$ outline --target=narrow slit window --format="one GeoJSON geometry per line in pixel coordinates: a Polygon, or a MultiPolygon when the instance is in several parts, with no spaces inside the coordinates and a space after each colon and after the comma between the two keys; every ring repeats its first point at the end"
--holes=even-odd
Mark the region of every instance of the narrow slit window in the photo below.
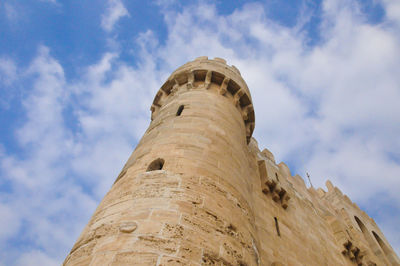
{"type": "Polygon", "coordinates": [[[374,252],[379,258],[383,259],[383,253],[379,253],[375,252],[380,249],[379,248],[375,241],[374,241],[367,228],[361,220],[356,216],[354,216],[354,218],[360,229],[365,239],[374,252]]]}
{"type": "Polygon", "coordinates": [[[184,105],[183,105],[179,106],[179,107],[177,111],[176,116],[180,116],[181,115],[184,108],[184,105]]]}
{"type": "Polygon", "coordinates": [[[162,169],[164,165],[164,159],[159,158],[155,160],[151,163],[150,164],[147,169],[147,172],[152,171],[158,170],[162,170],[162,169]]]}
{"type": "Polygon", "coordinates": [[[277,232],[277,234],[280,238],[280,233],[278,219],[275,217],[274,216],[276,230],[277,232]]]}
{"type": "Polygon", "coordinates": [[[275,173],[275,175],[278,182],[279,180],[279,178],[277,173],[275,173]]]}
{"type": "Polygon", "coordinates": [[[385,243],[379,236],[376,232],[372,231],[372,233],[379,245],[388,259],[393,265],[397,265],[396,262],[396,260],[392,252],[388,246],[385,243]]]}

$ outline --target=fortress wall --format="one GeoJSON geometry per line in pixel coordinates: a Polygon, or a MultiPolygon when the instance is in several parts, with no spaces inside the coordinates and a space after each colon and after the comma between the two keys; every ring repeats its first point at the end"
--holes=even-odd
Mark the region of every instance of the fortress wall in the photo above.
{"type": "Polygon", "coordinates": [[[396,254],[387,241],[374,220],[363,211],[336,187],[334,187],[330,181],[327,181],[328,192],[321,195],[321,200],[324,204],[324,206],[328,206],[336,210],[336,220],[340,220],[342,224],[342,231],[347,233],[347,237],[353,244],[353,246],[359,247],[365,257],[364,261],[377,262],[378,265],[400,265],[400,261],[396,254]]]}
{"type": "Polygon", "coordinates": [[[302,178],[297,175],[292,177],[288,168],[284,163],[276,164],[272,153],[265,150],[260,152],[257,146],[249,146],[251,152],[258,155],[259,165],[261,165],[259,189],[253,192],[255,205],[256,225],[261,247],[262,265],[313,265],[399,265],[399,259],[372,218],[371,218],[329,181],[327,183],[328,193],[321,189],[307,188],[302,178]],[[278,189],[283,188],[290,197],[287,209],[282,208],[282,199],[280,198],[274,201],[273,195],[275,191],[270,189],[264,190],[267,180],[275,182],[279,185],[278,189]],[[279,229],[279,235],[275,221],[277,217],[279,229]],[[267,178],[262,176],[266,174],[267,178]]]}
{"type": "Polygon", "coordinates": [[[130,157],[110,190],[103,199],[67,257],[63,265],[278,265],[400,265],[399,259],[374,221],[335,186],[327,182],[328,190],[307,188],[302,178],[298,175],[293,176],[285,162],[277,164],[273,154],[266,149],[261,152],[252,136],[255,120],[250,93],[238,70],[221,59],[208,60],[205,56],[179,67],[161,87],[151,106],[152,122],[130,157]]]}
{"type": "Polygon", "coordinates": [[[252,152],[258,154],[258,161],[266,163],[260,163],[259,171],[266,167],[266,177],[259,176],[259,188],[253,191],[253,197],[256,220],[256,225],[261,248],[260,249],[261,265],[352,265],[343,258],[338,255],[341,251],[337,245],[329,227],[318,213],[312,201],[313,196],[308,193],[303,181],[294,178],[290,176],[290,172],[286,165],[282,163],[278,165],[263,154],[259,152],[257,147],[253,147],[252,152]],[[273,189],[265,187],[270,180],[276,184],[273,189]],[[282,206],[285,202],[285,195],[290,197],[287,201],[287,207],[282,206]],[[284,190],[286,194],[277,198],[281,192],[284,190]]]}

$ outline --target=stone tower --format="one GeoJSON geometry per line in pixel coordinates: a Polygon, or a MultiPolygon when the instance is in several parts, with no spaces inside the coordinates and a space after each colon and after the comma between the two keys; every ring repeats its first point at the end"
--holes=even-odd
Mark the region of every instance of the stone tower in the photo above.
{"type": "Polygon", "coordinates": [[[151,107],[152,119],[149,127],[109,191],[102,201],[65,260],[64,265],[400,265],[399,259],[373,220],[345,195],[328,181],[328,191],[306,187],[301,177],[297,175],[293,177],[285,163],[276,164],[273,155],[267,150],[260,151],[252,135],[255,123],[254,111],[249,90],[240,73],[234,66],[228,66],[224,59],[201,57],[184,65],[173,72],[157,93],[151,107]]]}

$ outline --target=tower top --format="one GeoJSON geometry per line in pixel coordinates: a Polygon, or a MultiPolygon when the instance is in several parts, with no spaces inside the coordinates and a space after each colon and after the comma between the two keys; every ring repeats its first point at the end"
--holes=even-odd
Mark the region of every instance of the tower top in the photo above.
{"type": "Polygon", "coordinates": [[[231,99],[242,115],[246,130],[246,134],[247,142],[249,142],[253,132],[255,124],[255,119],[254,110],[251,97],[250,92],[238,69],[234,66],[227,65],[226,60],[219,58],[210,59],[206,56],[202,56],[197,58],[193,61],[187,63],[175,70],[161,87],[154,99],[151,109],[153,118],[155,113],[163,104],[169,96],[174,94],[177,90],[183,86],[188,90],[193,89],[198,89],[199,87],[193,85],[196,83],[204,83],[203,89],[209,89],[211,82],[219,86],[219,93],[224,96],[231,99]]]}
{"type": "Polygon", "coordinates": [[[249,143],[254,126],[254,112],[249,91],[238,70],[219,58],[210,60],[206,57],[201,57],[180,67],[170,76],[157,93],[152,106],[152,121],[111,188],[102,201],[64,262],[64,266],[89,265],[297,265],[324,265],[328,262],[333,265],[400,265],[400,261],[388,242],[374,221],[336,187],[327,182],[328,191],[306,187],[303,178],[298,175],[293,177],[288,166],[282,162],[277,164],[272,153],[266,149],[260,151],[255,140],[249,143]]]}

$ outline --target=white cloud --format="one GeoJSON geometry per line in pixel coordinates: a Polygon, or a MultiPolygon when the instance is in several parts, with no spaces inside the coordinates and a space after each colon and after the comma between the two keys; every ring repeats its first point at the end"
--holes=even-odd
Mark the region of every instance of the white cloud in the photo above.
{"type": "Polygon", "coordinates": [[[19,228],[20,224],[20,220],[15,213],[7,203],[6,201],[4,205],[0,203],[0,214],[1,212],[0,221],[0,239],[4,239],[14,235],[17,231],[19,228]]]}
{"type": "Polygon", "coordinates": [[[396,0],[381,0],[380,2],[384,3],[386,15],[388,19],[392,22],[397,23],[399,26],[400,22],[400,2],[396,0]]]}
{"type": "Polygon", "coordinates": [[[15,63],[12,59],[4,57],[2,58],[0,58],[0,84],[9,85],[16,79],[17,73],[17,68],[15,63]]]}
{"type": "Polygon", "coordinates": [[[44,253],[40,251],[30,251],[32,252],[25,253],[21,255],[21,256],[15,264],[15,265],[20,266],[24,266],[28,265],[33,266],[41,266],[45,265],[48,266],[55,265],[59,265],[59,262],[50,257],[44,253]]]}
{"type": "Polygon", "coordinates": [[[57,4],[57,1],[55,0],[39,0],[42,2],[46,2],[54,4],[57,4]]]}
{"type": "MultiPolygon", "coordinates": [[[[49,55],[49,50],[45,47],[41,47],[37,57],[30,65],[25,75],[34,80],[32,87],[23,103],[27,116],[26,123],[18,130],[16,135],[18,142],[24,149],[24,156],[20,157],[9,155],[4,152],[0,153],[0,170],[2,178],[2,184],[9,186],[8,192],[3,191],[0,198],[1,214],[1,223],[10,223],[7,233],[1,232],[0,245],[0,261],[6,265],[10,265],[15,259],[16,253],[24,253],[24,248],[10,247],[9,241],[18,235],[18,241],[23,242],[28,241],[29,245],[46,252],[48,256],[59,261],[67,252],[70,248],[69,242],[74,241],[73,233],[77,234],[81,228],[75,224],[63,223],[86,217],[93,210],[96,204],[92,197],[83,192],[81,187],[67,174],[69,170],[68,158],[72,158],[75,147],[63,118],[63,110],[66,106],[65,81],[63,70],[60,64],[49,55]]],[[[27,250],[28,254],[21,257],[22,264],[30,256],[38,257],[39,261],[47,262],[51,261],[37,255],[33,250],[27,250]]]]}
{"type": "Polygon", "coordinates": [[[18,263],[22,265],[31,258],[36,258],[45,265],[61,261],[66,255],[99,201],[110,187],[133,148],[132,146],[143,133],[149,122],[149,107],[156,89],[161,82],[159,75],[152,62],[147,62],[145,67],[137,70],[117,61],[118,55],[107,52],[99,62],[88,67],[79,81],[71,83],[66,82],[63,67],[50,54],[50,50],[44,46],[39,48],[37,56],[19,78],[31,80],[32,88],[28,91],[23,103],[26,114],[26,120],[16,133],[17,142],[24,149],[24,156],[11,155],[2,150],[0,154],[0,172],[3,179],[0,185],[4,183],[9,184],[10,189],[0,197],[0,225],[12,224],[14,226],[3,226],[8,230],[0,230],[0,262],[8,266],[19,257],[18,263]],[[74,118],[79,128],[75,132],[68,128],[65,113],[65,108],[72,108],[74,118]],[[16,237],[23,243],[27,241],[32,248],[27,250],[20,250],[15,246],[9,247],[7,242],[16,237]]]}
{"type": "MultiPolygon", "coordinates": [[[[313,47],[306,46],[307,37],[298,27],[286,28],[268,19],[260,5],[252,4],[228,16],[218,16],[214,6],[205,5],[195,9],[188,8],[181,12],[168,11],[167,18],[169,33],[165,46],[160,46],[153,55],[154,60],[162,60],[170,70],[200,55],[224,57],[237,66],[251,89],[256,113],[256,124],[255,135],[261,146],[270,148],[279,160],[294,162],[296,168],[303,176],[305,171],[311,172],[314,184],[322,186],[328,177],[359,204],[366,206],[375,196],[384,195],[396,202],[400,202],[400,162],[389,158],[391,154],[400,159],[400,145],[396,136],[400,134],[400,109],[399,105],[400,63],[398,26],[384,22],[374,25],[368,23],[357,3],[345,1],[325,1],[322,17],[322,39],[318,45],[313,47]]],[[[400,244],[396,233],[389,227],[382,229],[398,251],[400,244]]],[[[396,204],[389,207],[399,216],[400,206],[396,204]]]]}
{"type": "MultiPolygon", "coordinates": [[[[23,102],[27,118],[17,132],[16,138],[24,151],[24,157],[0,152],[0,171],[12,188],[9,194],[0,196],[0,225],[10,223],[14,225],[9,231],[0,230],[0,263],[7,265],[16,257],[22,265],[30,257],[36,257],[45,264],[59,263],[65,256],[99,201],[108,189],[149,123],[149,107],[156,91],[171,72],[180,65],[201,55],[224,57],[239,68],[252,93],[256,114],[255,136],[261,148],[268,147],[279,160],[290,161],[300,174],[310,171],[314,185],[321,186],[328,177],[357,203],[366,204],[382,194],[393,202],[390,206],[382,200],[382,208],[393,208],[388,213],[399,215],[400,189],[400,144],[397,139],[400,134],[400,92],[398,87],[400,83],[399,24],[388,23],[395,15],[388,15],[387,20],[375,25],[369,25],[355,2],[325,1],[322,17],[322,39],[317,46],[307,46],[307,37],[300,27],[286,28],[267,18],[261,5],[250,4],[228,16],[219,16],[214,6],[202,4],[199,8],[186,8],[181,12],[164,10],[169,34],[164,42],[159,42],[154,32],[146,31],[136,37],[139,46],[137,67],[128,66],[116,53],[105,52],[101,61],[86,67],[79,79],[72,81],[66,80],[63,67],[51,54],[48,48],[41,47],[36,57],[20,78],[18,69],[1,73],[16,73],[13,79],[23,78],[32,80],[32,85],[23,102]],[[22,235],[21,223],[25,226],[24,231],[34,247],[30,250],[4,252],[8,239],[22,235]],[[65,119],[66,108],[74,110],[69,113],[76,129],[72,129],[65,119]]],[[[101,24],[106,31],[111,31],[118,19],[129,14],[120,1],[111,1],[101,24]]],[[[400,249],[399,234],[391,223],[382,223],[381,227],[395,248],[400,249]]]]}
{"type": "Polygon", "coordinates": [[[5,14],[8,20],[10,21],[14,21],[18,18],[18,14],[16,8],[14,6],[7,2],[5,2],[4,5],[5,14]]]}
{"type": "Polygon", "coordinates": [[[110,32],[113,30],[115,25],[118,21],[120,19],[125,16],[129,16],[129,13],[123,4],[121,0],[108,0],[108,5],[105,13],[102,17],[101,24],[102,27],[105,31],[110,32]]]}

